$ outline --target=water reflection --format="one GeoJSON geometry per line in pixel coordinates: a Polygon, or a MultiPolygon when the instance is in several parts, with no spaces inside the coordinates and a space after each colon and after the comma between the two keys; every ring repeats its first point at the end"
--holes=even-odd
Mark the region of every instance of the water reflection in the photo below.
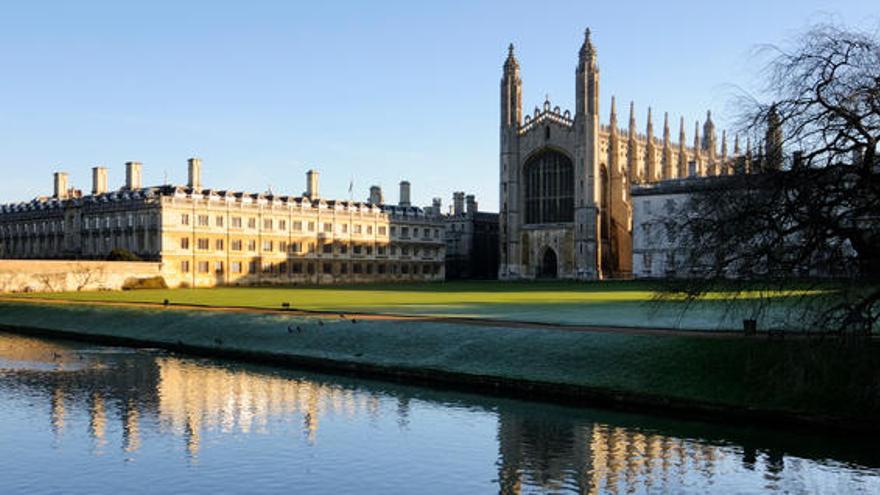
{"type": "MultiPolygon", "coordinates": [[[[265,469],[261,479],[271,483],[275,465],[309,465],[302,451],[318,455],[323,434],[332,453],[327,457],[347,467],[354,487],[364,484],[364,476],[401,478],[383,481],[394,491],[409,492],[406,483],[421,483],[420,492],[579,493],[615,493],[735,491],[870,491],[880,489],[879,459],[871,441],[798,435],[764,430],[747,430],[494,398],[179,357],[167,354],[61,343],[0,333],[0,413],[28,412],[52,434],[51,449],[69,447],[80,457],[118,456],[127,462],[135,460],[152,445],[165,460],[170,455],[160,439],[172,439],[181,446],[189,465],[223,439],[235,437],[257,445],[270,439],[273,452],[292,447],[290,460],[281,455],[245,461],[234,456],[225,463],[253,462],[249,469],[265,469]],[[484,461],[478,453],[487,446],[496,451],[494,466],[484,461]],[[292,446],[285,436],[292,423],[300,441],[292,446]],[[385,458],[393,458],[394,472],[381,468],[385,458]],[[407,446],[409,437],[418,437],[419,446],[407,446]],[[87,449],[78,439],[83,432],[89,440],[87,449]],[[26,405],[14,400],[28,397],[26,405]],[[215,445],[204,442],[209,434],[215,445]]],[[[304,473],[300,482],[326,488],[346,476],[347,469],[329,474],[304,473]]],[[[225,479],[222,486],[233,487],[243,480],[225,479]]],[[[34,440],[28,448],[36,451],[47,447],[34,440]]],[[[153,464],[153,454],[142,454],[153,464]]]]}

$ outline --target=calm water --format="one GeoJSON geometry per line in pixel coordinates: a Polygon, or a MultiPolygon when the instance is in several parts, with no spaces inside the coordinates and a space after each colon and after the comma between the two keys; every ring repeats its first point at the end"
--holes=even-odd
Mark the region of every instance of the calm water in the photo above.
{"type": "Polygon", "coordinates": [[[790,493],[880,493],[880,452],[874,439],[841,438],[745,429],[519,401],[177,356],[161,352],[101,347],[0,334],[0,493],[401,493],[753,493],[771,491],[790,493]]]}

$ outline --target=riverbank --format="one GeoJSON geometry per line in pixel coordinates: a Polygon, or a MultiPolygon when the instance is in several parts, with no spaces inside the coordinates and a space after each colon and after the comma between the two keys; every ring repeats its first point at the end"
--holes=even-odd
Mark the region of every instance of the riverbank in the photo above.
{"type": "Polygon", "coordinates": [[[412,319],[391,320],[264,313],[102,306],[1,301],[0,328],[18,332],[92,341],[104,344],[156,347],[188,353],[426,383],[442,384],[527,397],[570,402],[610,405],[651,413],[670,412],[681,415],[727,421],[762,422],[809,425],[854,430],[880,431],[875,419],[880,412],[880,348],[876,341],[815,341],[803,339],[776,340],[735,336],[712,338],[683,335],[651,335],[460,324],[412,319]]]}

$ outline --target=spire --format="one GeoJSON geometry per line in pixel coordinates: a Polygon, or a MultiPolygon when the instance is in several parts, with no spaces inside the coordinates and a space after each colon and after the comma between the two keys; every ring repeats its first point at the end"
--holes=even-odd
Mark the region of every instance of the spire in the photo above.
{"type": "Polygon", "coordinates": [[[579,67],[590,66],[595,66],[596,62],[596,52],[591,40],[591,32],[589,28],[586,28],[585,33],[584,41],[580,49],[579,56],[579,67]]]}
{"type": "Polygon", "coordinates": [[[730,168],[727,162],[728,160],[728,156],[727,139],[726,130],[722,130],[721,151],[721,158],[720,173],[726,175],[730,173],[730,168]]]}
{"type": "Polygon", "coordinates": [[[649,144],[653,141],[653,129],[652,114],[652,110],[650,106],[648,108],[647,121],[647,125],[646,132],[649,144]]]}
{"type": "Polygon", "coordinates": [[[609,124],[611,129],[610,130],[611,132],[616,134],[618,129],[617,128],[617,120],[616,105],[616,101],[615,96],[612,95],[611,101],[610,120],[609,124]]]}
{"type": "Polygon", "coordinates": [[[514,54],[514,47],[513,43],[510,43],[508,49],[508,55],[505,61],[504,66],[505,73],[517,71],[520,68],[514,54]]]}
{"type": "Polygon", "coordinates": [[[783,143],[781,117],[778,111],[777,105],[774,103],[768,111],[767,120],[767,128],[765,140],[765,170],[781,170],[783,162],[783,143]]]}
{"type": "Polygon", "coordinates": [[[634,138],[635,134],[636,124],[634,108],[634,102],[632,101],[630,102],[629,123],[629,135],[634,138]]]}
{"type": "Polygon", "coordinates": [[[736,156],[740,155],[740,144],[738,132],[736,135],[735,133],[734,146],[734,151],[733,149],[734,156],[736,156]]]}
{"type": "Polygon", "coordinates": [[[664,112],[664,127],[663,134],[664,146],[667,147],[669,146],[670,138],[669,119],[668,112],[664,112]]]}
{"type": "Polygon", "coordinates": [[[684,119],[683,115],[680,119],[680,123],[678,159],[678,177],[683,178],[688,176],[688,160],[686,148],[686,139],[685,130],[684,119]]]}

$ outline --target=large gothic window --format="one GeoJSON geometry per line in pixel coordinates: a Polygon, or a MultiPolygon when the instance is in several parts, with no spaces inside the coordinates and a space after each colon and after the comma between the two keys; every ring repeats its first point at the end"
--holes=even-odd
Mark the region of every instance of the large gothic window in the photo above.
{"type": "Polygon", "coordinates": [[[573,222],[574,196],[574,185],[573,166],[571,160],[566,156],[559,152],[551,150],[545,150],[531,157],[525,165],[525,193],[526,223],[530,224],[568,222],[573,222]]]}

